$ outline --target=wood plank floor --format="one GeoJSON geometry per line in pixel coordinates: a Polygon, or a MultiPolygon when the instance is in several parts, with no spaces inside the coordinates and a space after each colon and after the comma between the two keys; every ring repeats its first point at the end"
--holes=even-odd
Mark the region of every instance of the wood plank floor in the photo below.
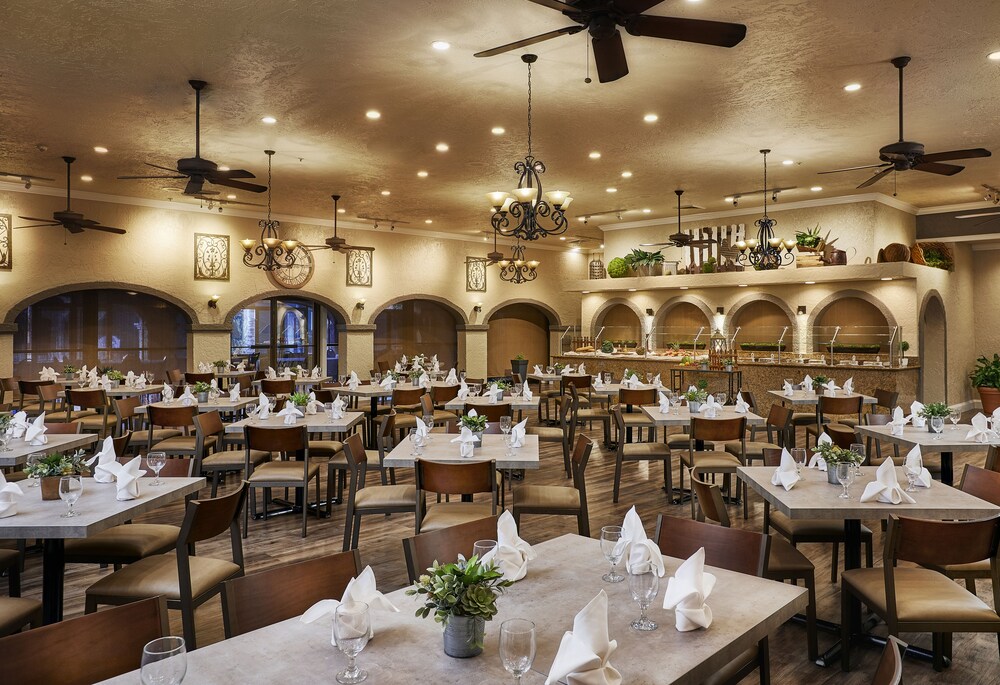
{"type": "MultiPolygon", "coordinates": [[[[663,472],[659,465],[625,464],[620,504],[611,503],[615,455],[599,447],[600,431],[587,432],[597,443],[587,471],[591,529],[597,537],[602,525],[619,524],[630,506],[636,505],[651,536],[657,513],[689,517],[689,505],[668,505],[660,480],[663,472]]],[[[344,508],[337,507],[331,520],[310,520],[308,538],[299,538],[299,517],[283,517],[251,522],[249,538],[244,542],[248,573],[341,550],[344,508]]],[[[794,683],[859,685],[870,681],[879,653],[866,647],[853,649],[853,672],[844,675],[837,667],[823,669],[806,660],[805,630],[800,624],[787,624],[771,637],[772,683],[794,683]]],[[[988,635],[956,635],[954,641],[955,664],[943,673],[935,673],[929,664],[907,658],[904,663],[904,681],[909,685],[927,683],[1000,684],[1000,662],[996,638],[988,635]]],[[[381,589],[387,591],[405,586],[406,576],[400,540],[413,534],[413,517],[396,515],[391,517],[367,516],[361,525],[360,550],[363,562],[373,566],[381,589]]],[[[840,591],[829,581],[830,547],[804,544],[801,548],[816,565],[819,617],[838,621],[840,591]]],[[[106,573],[95,566],[78,565],[67,568],[65,610],[66,618],[82,614],[85,589],[106,573]]],[[[576,530],[575,518],[543,516],[523,518],[521,536],[533,543],[576,530]]],[[[565,485],[561,453],[554,445],[542,443],[542,469],[528,472],[528,482],[565,485]]],[[[223,639],[220,603],[213,599],[197,611],[199,644],[206,645],[223,639]]],[[[41,558],[33,553],[28,559],[23,585],[25,596],[40,597],[41,558]]],[[[731,507],[734,525],[760,531],[763,504],[751,494],[751,516],[744,521],[741,508],[731,507]]],[[[179,522],[183,513],[178,503],[142,518],[144,522],[179,522]]],[[[213,556],[228,555],[228,541],[218,540],[200,546],[199,554],[213,556]]],[[[606,562],[595,557],[593,577],[580,579],[593,584],[596,593],[606,562]]],[[[904,641],[930,648],[930,635],[903,634],[904,641]]],[[[875,557],[878,565],[881,553],[880,524],[871,520],[868,524],[876,533],[875,557]]],[[[833,644],[834,635],[820,632],[820,651],[833,644]]],[[[979,595],[992,605],[988,583],[980,581],[979,595]]],[[[172,629],[181,634],[179,612],[171,612],[172,629]]],[[[412,478],[408,469],[398,470],[402,482],[412,478]]],[[[957,454],[956,481],[965,461],[957,454]]],[[[725,612],[725,607],[712,606],[717,615],[725,612]]],[[[546,629],[564,631],[567,626],[553,626],[546,629]]],[[[501,601],[516,601],[516,592],[501,601]]],[[[756,675],[744,682],[756,683],[756,675]]],[[[679,474],[674,464],[674,483],[679,474]]],[[[655,643],[655,633],[649,637],[655,643]]]]}

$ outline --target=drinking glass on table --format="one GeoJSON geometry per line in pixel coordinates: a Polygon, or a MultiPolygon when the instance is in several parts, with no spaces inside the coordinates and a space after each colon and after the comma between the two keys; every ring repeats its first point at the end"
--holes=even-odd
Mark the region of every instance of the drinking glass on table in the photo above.
{"type": "Polygon", "coordinates": [[[467,374],[465,370],[462,370],[459,374],[460,381],[464,382],[467,378],[467,374]]]}
{"type": "Polygon", "coordinates": [[[497,546],[497,540],[483,539],[474,541],[472,554],[480,560],[489,552],[497,546]]]}
{"type": "Polygon", "coordinates": [[[507,434],[511,432],[512,426],[512,416],[502,416],[500,419],[500,428],[502,433],[507,434]]]}
{"type": "Polygon", "coordinates": [[[434,418],[433,414],[425,414],[422,416],[422,420],[426,427],[427,427],[428,431],[434,427],[434,418]]]}
{"type": "Polygon", "coordinates": [[[681,403],[682,399],[681,395],[679,394],[674,394],[668,398],[670,403],[673,408],[673,412],[675,415],[679,415],[679,407],[681,403]]]}
{"type": "Polygon", "coordinates": [[[162,484],[159,478],[159,473],[165,465],[166,461],[166,456],[165,452],[159,451],[152,451],[147,454],[146,461],[150,469],[153,470],[155,476],[153,481],[148,484],[151,486],[158,486],[162,484]]]}
{"type": "Polygon", "coordinates": [[[532,621],[516,618],[506,620],[501,624],[500,635],[500,657],[504,668],[514,676],[514,684],[519,685],[523,674],[530,669],[536,654],[536,644],[535,625],[532,621]]]}
{"type": "Polygon", "coordinates": [[[9,429],[0,430],[0,452],[11,451],[11,449],[8,445],[10,437],[9,429]]]}
{"type": "Polygon", "coordinates": [[[715,400],[721,405],[725,405],[728,398],[726,392],[716,392],[715,395],[715,400]]]}
{"type": "Polygon", "coordinates": [[[621,539],[622,535],[622,526],[606,526],[601,528],[601,547],[603,555],[610,564],[610,569],[608,573],[602,576],[603,580],[610,583],[618,583],[625,580],[625,576],[616,572],[616,566],[620,562],[623,552],[618,543],[621,539]]]}
{"type": "Polygon", "coordinates": [[[380,384],[382,380],[382,376],[381,372],[375,372],[373,375],[373,379],[375,384],[380,384]]]}
{"type": "Polygon", "coordinates": [[[604,384],[610,384],[612,381],[612,374],[609,372],[604,372],[603,374],[603,378],[604,384]]]}
{"type": "Polygon", "coordinates": [[[795,463],[798,474],[801,475],[802,469],[807,467],[807,450],[803,448],[792,448],[790,453],[795,463]]]}
{"type": "MultiPolygon", "coordinates": [[[[28,455],[26,461],[26,465],[30,467],[36,465],[45,455],[38,453],[28,455]]],[[[37,474],[31,476],[30,481],[31,481],[29,487],[39,487],[40,483],[40,478],[37,474]]]]}
{"type": "Polygon", "coordinates": [[[186,645],[183,637],[171,636],[151,640],[144,647],[141,661],[140,678],[143,685],[179,685],[185,677],[187,668],[186,651],[186,645]]]}
{"type": "Polygon", "coordinates": [[[850,447],[850,451],[858,455],[859,459],[855,464],[855,471],[856,477],[861,477],[861,464],[866,458],[866,451],[863,443],[852,443],[850,447]]]}
{"type": "Polygon", "coordinates": [[[916,455],[912,458],[907,457],[904,461],[904,472],[908,482],[908,486],[905,492],[912,492],[916,491],[916,483],[923,470],[922,459],[920,455],[916,455]]]}
{"type": "Polygon", "coordinates": [[[647,384],[651,384],[652,383],[653,375],[651,372],[646,372],[645,375],[646,382],[647,384]]]}
{"type": "Polygon", "coordinates": [[[77,516],[73,509],[74,504],[78,501],[82,493],[83,485],[82,477],[76,473],[75,475],[61,476],[59,484],[59,495],[62,500],[67,503],[68,507],[67,513],[61,515],[62,518],[68,518],[77,516]]]}
{"type": "Polygon", "coordinates": [[[931,429],[934,434],[934,440],[940,440],[942,432],[944,428],[944,417],[940,416],[935,416],[930,419],[931,429]]]}
{"type": "Polygon", "coordinates": [[[513,397],[520,397],[523,390],[523,383],[515,383],[513,386],[513,397]]]}
{"type": "Polygon", "coordinates": [[[545,370],[547,375],[551,375],[553,374],[555,370],[554,366],[546,366],[545,370]]]}
{"type": "Polygon", "coordinates": [[[957,430],[957,425],[960,420],[962,415],[962,411],[957,408],[950,408],[949,419],[952,424],[952,430],[957,430]]]}
{"type": "Polygon", "coordinates": [[[341,374],[339,378],[340,378],[340,385],[342,386],[346,386],[348,382],[349,378],[349,375],[345,374],[341,374]]]}
{"type": "Polygon", "coordinates": [[[334,645],[348,657],[348,666],[335,675],[338,683],[362,683],[368,676],[368,672],[356,666],[356,658],[369,641],[370,623],[369,604],[362,602],[351,601],[340,604],[336,609],[333,630],[334,645]]]}
{"type": "Polygon", "coordinates": [[[839,462],[836,466],[836,472],[838,480],[843,487],[843,493],[838,497],[842,499],[850,499],[849,492],[849,487],[853,484],[855,477],[855,471],[853,462],[839,462]]]}
{"type": "Polygon", "coordinates": [[[505,458],[511,458],[514,456],[513,439],[513,435],[507,433],[502,436],[502,440],[505,447],[505,458]]]}
{"type": "Polygon", "coordinates": [[[478,383],[471,384],[470,390],[473,396],[480,396],[482,389],[482,384],[478,383]]]}
{"type": "Polygon", "coordinates": [[[417,429],[415,427],[409,429],[408,436],[411,446],[410,456],[421,456],[420,448],[422,447],[421,438],[417,433],[417,429]]]}
{"type": "Polygon", "coordinates": [[[629,587],[633,600],[639,604],[640,616],[629,624],[633,630],[642,631],[651,631],[657,629],[658,625],[647,617],[646,611],[658,594],[659,577],[650,567],[645,573],[634,573],[629,569],[628,578],[629,587]]]}

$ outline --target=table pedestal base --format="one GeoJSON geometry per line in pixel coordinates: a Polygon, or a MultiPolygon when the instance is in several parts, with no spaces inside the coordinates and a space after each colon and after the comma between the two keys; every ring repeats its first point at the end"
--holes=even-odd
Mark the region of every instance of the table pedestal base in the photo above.
{"type": "Polygon", "coordinates": [[[64,567],[64,539],[43,539],[43,585],[42,589],[43,609],[43,622],[47,625],[61,621],[63,615],[64,567]]]}

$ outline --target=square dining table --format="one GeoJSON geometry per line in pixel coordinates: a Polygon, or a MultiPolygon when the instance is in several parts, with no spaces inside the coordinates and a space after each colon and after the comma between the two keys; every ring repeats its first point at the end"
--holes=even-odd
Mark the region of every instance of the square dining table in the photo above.
{"type": "Polygon", "coordinates": [[[18,466],[26,462],[28,456],[35,454],[40,454],[52,452],[63,452],[78,448],[86,447],[96,442],[99,436],[94,433],[81,433],[77,434],[46,434],[47,442],[43,445],[31,445],[22,438],[11,439],[8,444],[9,450],[0,452],[0,467],[7,467],[18,466]]]}
{"type": "MultiPolygon", "coordinates": [[[[368,413],[370,417],[366,445],[370,449],[375,449],[377,441],[377,433],[378,429],[377,422],[380,401],[384,398],[392,397],[393,390],[374,383],[365,383],[353,389],[348,386],[336,387],[334,391],[343,395],[370,400],[368,413]]],[[[410,390],[419,387],[408,383],[399,383],[392,386],[401,390],[410,390]]],[[[456,384],[441,381],[433,381],[430,387],[451,387],[456,384]]]]}
{"type": "Polygon", "coordinates": [[[117,501],[115,483],[100,483],[85,477],[82,496],[74,506],[77,517],[61,518],[68,508],[61,500],[41,500],[41,488],[23,487],[24,495],[18,500],[18,511],[16,515],[0,519],[0,539],[41,539],[43,544],[42,595],[44,623],[49,624],[63,619],[64,540],[68,538],[84,538],[125,522],[196,492],[206,484],[203,477],[161,477],[162,485],[150,486],[151,478],[144,477],[139,480],[139,497],[133,500],[117,501]]]}
{"type": "Polygon", "coordinates": [[[496,460],[497,469],[540,469],[539,454],[539,441],[537,435],[526,435],[524,445],[513,450],[515,456],[507,457],[502,434],[484,434],[482,445],[475,449],[472,456],[462,457],[459,453],[459,444],[451,441],[459,434],[433,432],[430,440],[422,449],[422,454],[418,457],[412,456],[412,446],[409,440],[400,441],[384,459],[384,467],[413,468],[415,458],[430,461],[449,463],[463,463],[496,460]]]}
{"type": "MultiPolygon", "coordinates": [[[[196,406],[199,413],[205,413],[213,411],[218,411],[222,413],[228,413],[240,411],[259,402],[257,397],[241,397],[235,402],[230,401],[228,394],[223,394],[215,401],[199,402],[196,406]]],[[[150,405],[141,405],[136,408],[136,412],[142,414],[147,414],[147,406],[154,406],[160,408],[168,408],[182,406],[176,399],[169,403],[162,401],[154,403],[150,405]]]]}
{"type": "MultiPolygon", "coordinates": [[[[281,375],[274,379],[264,379],[267,380],[293,380],[296,391],[298,391],[315,386],[318,387],[324,382],[334,380],[328,376],[315,377],[307,376],[300,377],[298,376],[286,377],[281,375]]],[[[260,388],[261,380],[254,380],[252,383],[255,388],[260,388]]]]}
{"type": "MultiPolygon", "coordinates": [[[[677,427],[689,427],[692,416],[688,406],[685,404],[672,407],[669,413],[665,414],[661,412],[658,405],[646,405],[639,407],[656,426],[677,427]]],[[[762,426],[766,423],[764,418],[752,412],[736,413],[734,405],[726,405],[717,410],[716,416],[711,418],[720,419],[746,418],[748,426],[762,426]]],[[[698,418],[709,418],[702,412],[697,412],[693,415],[698,418]]]]}
{"type": "MultiPolygon", "coordinates": [[[[788,404],[796,407],[806,405],[816,405],[822,395],[810,390],[793,390],[792,395],[786,395],[783,390],[767,390],[768,394],[779,401],[784,405],[788,404]]],[[[863,405],[873,405],[877,403],[877,399],[873,396],[861,395],[863,405]]],[[[839,398],[846,398],[857,397],[861,393],[845,393],[838,390],[834,397],[839,398]]]]}
{"type": "MultiPolygon", "coordinates": [[[[531,672],[522,679],[523,685],[541,685],[550,669],[565,632],[572,630],[574,617],[603,589],[607,593],[609,638],[618,642],[608,661],[621,672],[624,683],[636,685],[698,685],[806,607],[806,589],[709,566],[705,568],[718,579],[708,601],[715,614],[709,629],[679,633],[674,626],[674,611],[661,608],[667,577],[661,578],[660,593],[649,610],[649,617],[660,625],[653,633],[638,633],[628,627],[639,612],[626,583],[607,584],[600,577],[607,569],[598,540],[567,534],[533,545],[538,556],[529,563],[526,577],[513,585],[497,600],[498,614],[486,624],[484,653],[474,658],[458,659],[443,655],[441,627],[431,618],[421,619],[413,615],[421,602],[401,588],[385,595],[400,612],[373,610],[372,623],[375,635],[358,657],[357,664],[370,673],[367,682],[388,685],[420,683],[510,683],[513,677],[504,671],[498,652],[500,623],[514,617],[532,620],[536,628],[536,654],[531,672]]],[[[256,683],[333,681],[333,674],[346,667],[346,657],[331,645],[331,619],[322,619],[309,625],[295,617],[188,653],[188,677],[194,682],[233,685],[256,683]]],[[[105,681],[105,685],[130,685],[139,681],[137,671],[105,681]]],[[[682,560],[664,556],[668,576],[675,573],[682,560]]]]}
{"type": "Polygon", "coordinates": [[[960,424],[955,426],[946,426],[941,434],[934,434],[926,427],[915,427],[911,425],[905,425],[901,435],[892,434],[891,426],[878,426],[858,425],[855,430],[865,437],[871,437],[877,440],[897,444],[907,449],[919,444],[922,453],[939,453],[941,461],[941,482],[952,486],[954,477],[954,467],[953,456],[955,452],[968,453],[984,453],[990,448],[990,443],[983,443],[966,438],[972,426],[960,424]]]}
{"type": "MultiPolygon", "coordinates": [[[[164,386],[160,384],[147,385],[141,388],[128,386],[122,384],[105,389],[106,395],[110,398],[122,398],[136,396],[161,394],[164,386]]],[[[61,392],[60,396],[65,398],[65,392],[61,392]]],[[[82,388],[86,390],[92,388],[82,388]]]]}
{"type": "Polygon", "coordinates": [[[364,420],[364,412],[344,412],[342,417],[333,419],[327,411],[320,411],[315,414],[305,414],[301,417],[297,417],[294,424],[284,424],[284,416],[277,416],[277,412],[272,412],[267,419],[262,420],[252,416],[238,421],[226,424],[225,429],[226,434],[244,434],[244,426],[248,425],[267,428],[279,428],[306,425],[309,433],[347,433],[364,420]]]}
{"type": "MultiPolygon", "coordinates": [[[[860,498],[866,485],[875,479],[876,467],[862,467],[862,476],[855,481],[849,499],[840,498],[841,486],[828,483],[827,472],[806,468],[801,470],[802,479],[789,490],[770,482],[775,470],[771,467],[738,467],[737,476],[772,506],[793,520],[810,519],[843,520],[845,533],[844,554],[844,570],[860,568],[862,539],[861,530],[861,519],[887,519],[892,515],[929,519],[965,520],[1000,515],[1000,507],[942,483],[934,482],[930,488],[920,488],[911,494],[916,503],[891,504],[875,501],[861,503],[860,498]]],[[[860,602],[852,597],[850,608],[851,621],[855,634],[860,633],[860,602]]],[[[824,666],[833,663],[839,651],[839,644],[821,656],[817,663],[824,666]]],[[[906,480],[901,468],[897,467],[898,480],[904,484],[906,480]]]]}
{"type": "Polygon", "coordinates": [[[510,404],[513,411],[517,411],[532,410],[537,408],[537,397],[527,400],[521,395],[516,396],[505,395],[501,402],[491,402],[490,398],[481,396],[470,397],[463,399],[457,397],[447,401],[444,408],[449,411],[463,411],[466,405],[471,405],[473,408],[485,406],[495,406],[498,404],[510,404]]]}

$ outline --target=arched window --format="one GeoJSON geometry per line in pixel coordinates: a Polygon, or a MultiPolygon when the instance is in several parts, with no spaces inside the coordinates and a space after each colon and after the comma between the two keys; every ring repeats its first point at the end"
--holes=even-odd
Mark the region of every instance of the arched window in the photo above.
{"type": "Polygon", "coordinates": [[[459,321],[451,309],[437,301],[422,299],[412,299],[393,304],[379,313],[375,320],[374,353],[375,362],[389,367],[404,354],[410,356],[414,354],[437,355],[442,367],[448,368],[457,364],[457,326],[459,321]]]}
{"type": "Polygon", "coordinates": [[[298,365],[308,368],[325,363],[327,372],[337,375],[339,361],[337,325],[345,323],[338,313],[319,303],[303,298],[269,298],[252,304],[235,313],[231,338],[231,353],[233,358],[248,358],[260,367],[294,367],[298,365]]]}
{"type": "Polygon", "coordinates": [[[525,303],[514,303],[498,309],[490,318],[487,342],[488,359],[487,370],[488,376],[502,376],[511,366],[511,360],[519,354],[524,355],[531,365],[537,364],[546,365],[549,359],[549,327],[551,323],[549,317],[541,308],[525,303]]]}

